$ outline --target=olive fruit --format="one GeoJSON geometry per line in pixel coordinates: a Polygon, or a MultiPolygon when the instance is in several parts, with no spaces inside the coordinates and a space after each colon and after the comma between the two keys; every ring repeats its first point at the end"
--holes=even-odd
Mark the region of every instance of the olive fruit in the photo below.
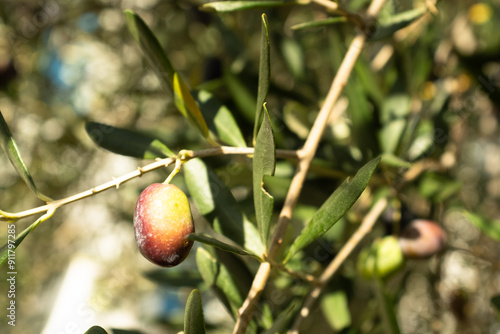
{"type": "Polygon", "coordinates": [[[357,269],[360,274],[367,279],[376,278],[382,279],[388,277],[402,267],[405,261],[396,237],[392,236],[387,236],[376,240],[368,247],[363,249],[358,256],[357,269]]]}
{"type": "Polygon", "coordinates": [[[405,257],[409,259],[426,259],[439,252],[444,248],[446,240],[446,233],[441,227],[432,221],[421,219],[414,219],[404,229],[399,237],[399,244],[405,257]]]}
{"type": "Polygon", "coordinates": [[[177,265],[183,261],[188,255],[194,241],[186,239],[187,235],[194,232],[194,224],[188,199],[182,190],[176,186],[171,184],[166,184],[154,183],[147,187],[140,195],[137,201],[133,217],[135,236],[138,248],[143,256],[151,262],[163,267],[172,267],[177,265]]]}

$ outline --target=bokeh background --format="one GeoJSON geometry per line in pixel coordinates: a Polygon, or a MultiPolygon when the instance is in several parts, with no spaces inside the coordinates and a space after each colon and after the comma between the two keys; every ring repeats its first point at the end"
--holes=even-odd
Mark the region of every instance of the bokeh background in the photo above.
{"type": "MultiPolygon", "coordinates": [[[[135,130],[161,138],[172,150],[200,148],[204,145],[173,106],[126,28],[122,11],[129,8],[139,13],[158,37],[175,66],[192,88],[205,83],[232,109],[247,139],[252,138],[252,117],[245,106],[245,94],[236,100],[225,87],[231,80],[224,72],[240,78],[250,92],[256,94],[260,35],[260,10],[220,15],[198,11],[199,1],[117,0],[81,1],[57,0],[1,0],[0,5],[0,108],[38,187],[47,195],[58,199],[91,188],[137,168],[147,162],[112,154],[96,147],[85,132],[84,123],[90,120],[135,130]]],[[[463,207],[491,218],[500,218],[500,141],[498,125],[500,105],[500,1],[438,1],[438,14],[387,41],[371,44],[364,52],[375,70],[397,77],[405,69],[404,80],[411,89],[407,96],[416,111],[421,105],[446,104],[443,118],[451,124],[442,138],[431,138],[429,155],[447,170],[457,188],[446,200],[427,201],[433,194],[416,195],[418,186],[406,190],[413,213],[438,218],[448,232],[450,251],[428,262],[410,264],[412,272],[398,307],[403,333],[499,333],[498,312],[489,301],[500,289],[499,246],[458,214],[463,207]]],[[[184,303],[192,287],[201,282],[192,255],[181,268],[169,269],[169,284],[158,284],[164,273],[138,255],[132,231],[132,213],[138,193],[150,183],[163,181],[168,174],[167,169],[145,175],[118,188],[64,207],[30,234],[16,251],[16,328],[9,327],[2,306],[0,328],[1,333],[82,333],[94,324],[149,333],[174,333],[182,328],[184,303]]],[[[268,99],[280,148],[298,149],[308,131],[303,125],[312,121],[333,77],[332,48],[346,49],[347,41],[332,45],[332,26],[299,33],[289,29],[294,24],[327,16],[320,6],[290,7],[267,10],[271,27],[274,90],[268,99]],[[310,107],[310,115],[298,122],[293,114],[283,112],[293,98],[310,107]]],[[[5,155],[0,153],[0,209],[13,213],[42,205],[19,178],[5,155]]],[[[207,321],[212,333],[227,333],[233,321],[219,302],[206,289],[203,294],[207,321]]],[[[240,202],[251,204],[249,160],[239,159],[226,180],[240,202]]],[[[340,123],[330,125],[325,137],[343,145],[352,133],[347,114],[340,123]]],[[[0,305],[7,304],[6,271],[2,268],[0,288],[0,305]]],[[[392,6],[408,9],[420,1],[393,1],[392,6]]],[[[278,203],[287,189],[278,184],[274,188],[278,203]]],[[[16,231],[21,232],[34,218],[20,220],[16,231]]],[[[285,168],[280,176],[286,186],[292,172],[285,168]]],[[[354,11],[367,3],[361,0],[348,4],[354,11]]],[[[231,159],[212,162],[222,171],[231,159]]],[[[7,227],[0,227],[0,240],[6,240],[7,227]]],[[[343,97],[336,106],[345,109],[349,102],[343,97]]],[[[321,184],[310,183],[309,188],[321,193],[321,184]]],[[[336,156],[325,148],[321,153],[325,158],[336,156]]],[[[363,306],[354,303],[352,313],[363,306]]],[[[183,188],[181,177],[175,180],[183,188]]]]}

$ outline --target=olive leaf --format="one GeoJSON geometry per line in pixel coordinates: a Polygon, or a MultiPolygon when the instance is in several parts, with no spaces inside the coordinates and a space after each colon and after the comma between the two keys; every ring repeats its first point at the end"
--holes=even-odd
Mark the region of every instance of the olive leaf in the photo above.
{"type": "Polygon", "coordinates": [[[135,40],[141,48],[166,92],[171,96],[173,95],[175,104],[178,109],[200,132],[204,138],[208,139],[209,132],[206,123],[200,110],[193,98],[186,84],[172,65],[170,60],[164,51],[156,37],[140,16],[130,10],[125,10],[124,13],[128,27],[135,40]]]}
{"type": "Polygon", "coordinates": [[[336,189],[315,214],[311,220],[292,244],[284,262],[286,262],[297,252],[325,233],[342,217],[343,217],[356,201],[366,187],[372,175],[379,163],[381,158],[377,157],[366,164],[359,170],[355,176],[346,180],[336,189]]]}
{"type": "Polygon", "coordinates": [[[271,71],[270,66],[270,52],[269,29],[269,25],[266,14],[262,14],[262,23],[260,61],[259,72],[259,78],[256,108],[254,126],[253,142],[255,146],[255,143],[257,135],[262,119],[262,114],[263,108],[266,98],[268,94],[270,83],[270,75],[271,71]]]}
{"type": "Polygon", "coordinates": [[[264,177],[274,175],[276,164],[276,145],[274,139],[274,135],[269,115],[264,105],[265,115],[260,129],[258,133],[255,147],[253,163],[253,180],[254,202],[257,224],[258,229],[263,243],[267,247],[268,238],[271,224],[271,220],[274,204],[274,199],[264,188],[264,177]]]}
{"type": "Polygon", "coordinates": [[[291,1],[287,1],[283,0],[284,1],[217,1],[205,4],[200,7],[200,9],[205,11],[220,12],[230,12],[235,11],[252,9],[259,8],[266,8],[287,5],[300,3],[300,0],[291,1]]]}
{"type": "Polygon", "coordinates": [[[241,211],[233,195],[216,173],[207,167],[205,163],[199,159],[192,159],[183,165],[185,176],[185,180],[191,196],[200,213],[205,217],[215,231],[227,237],[245,249],[255,254],[260,255],[264,253],[264,246],[259,238],[259,234],[256,228],[241,211]]]}
{"type": "MultiPolygon", "coordinates": [[[[9,255],[14,254],[16,249],[29,233],[35,229],[38,225],[46,220],[52,216],[55,210],[51,210],[39,218],[33,223],[28,227],[16,236],[14,240],[8,239],[8,242],[1,247],[0,248],[0,267],[8,261],[9,255]]],[[[9,227],[14,224],[9,224],[8,229],[9,227]]]]}
{"type": "Polygon", "coordinates": [[[46,202],[50,202],[53,200],[51,198],[45,195],[38,190],[32,177],[27,167],[22,158],[19,149],[0,110],[0,144],[7,155],[7,156],[19,175],[28,186],[35,194],[37,197],[46,202]]]}
{"type": "Polygon", "coordinates": [[[189,240],[197,241],[217,248],[227,252],[245,256],[251,256],[255,258],[260,261],[263,261],[260,257],[255,254],[240,247],[234,246],[219,240],[209,235],[201,233],[192,233],[185,237],[189,240]]]}
{"type": "Polygon", "coordinates": [[[185,310],[184,319],[184,334],[202,334],[206,333],[204,316],[203,312],[201,294],[196,288],[190,294],[187,301],[185,310]]]}
{"type": "Polygon", "coordinates": [[[157,139],[132,131],[96,122],[86,122],[85,129],[91,139],[99,146],[114,153],[137,158],[150,159],[170,157],[174,157],[175,155],[164,143],[157,139]]]}

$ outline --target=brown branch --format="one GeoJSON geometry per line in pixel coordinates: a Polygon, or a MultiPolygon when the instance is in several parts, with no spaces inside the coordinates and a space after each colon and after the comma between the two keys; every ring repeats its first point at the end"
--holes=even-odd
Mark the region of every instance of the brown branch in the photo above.
{"type": "MultiPolygon", "coordinates": [[[[103,184],[71,196],[59,200],[53,201],[45,205],[31,209],[16,213],[5,212],[0,210],[0,221],[16,221],[20,219],[57,209],[68,204],[97,194],[109,189],[114,188],[118,189],[120,185],[144,174],[160,168],[166,167],[175,162],[178,158],[166,158],[164,159],[159,159],[152,163],[142,167],[138,167],[137,170],[130,172],[103,184]]],[[[254,148],[227,147],[222,146],[197,151],[183,150],[179,153],[180,158],[186,160],[197,158],[219,155],[253,155],[254,148]]],[[[280,158],[298,158],[298,154],[296,151],[284,150],[276,150],[276,156],[280,158]]]]}
{"type": "Polygon", "coordinates": [[[357,230],[345,244],[321,275],[316,286],[312,290],[307,297],[302,307],[300,312],[288,334],[298,334],[300,326],[310,313],[311,308],[320,295],[322,290],[347,258],[364,237],[371,231],[378,218],[387,206],[387,199],[383,198],[376,203],[365,217],[357,230]]]}
{"type": "MultiPolygon", "coordinates": [[[[333,110],[334,105],[347,82],[356,61],[359,56],[364,45],[367,37],[364,31],[360,31],[353,39],[333,81],[325,101],[317,117],[302,149],[298,152],[300,160],[295,174],[293,178],[275,229],[273,234],[268,256],[270,259],[274,259],[282,243],[285,232],[300,194],[308,170],[327,124],[329,117],[338,118],[338,114],[331,115],[333,110]]],[[[258,272],[267,279],[254,279],[249,294],[238,312],[238,318],[235,326],[233,330],[233,334],[244,334],[250,321],[261,292],[264,288],[270,273],[271,267],[267,261],[261,264],[258,272]]],[[[386,0],[373,0],[367,12],[368,18],[375,17],[378,13],[386,0]]]]}

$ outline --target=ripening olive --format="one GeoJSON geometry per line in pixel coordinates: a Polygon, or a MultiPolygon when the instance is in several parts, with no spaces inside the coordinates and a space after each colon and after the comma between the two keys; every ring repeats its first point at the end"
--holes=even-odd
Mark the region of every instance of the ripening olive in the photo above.
{"type": "Polygon", "coordinates": [[[167,267],[172,267],[177,265],[183,261],[188,255],[194,241],[186,239],[187,235],[194,232],[194,224],[188,199],[182,190],[181,191],[176,185],[155,183],[147,187],[139,196],[134,213],[134,226],[136,242],[141,253],[148,260],[160,266],[167,267]]]}
{"type": "Polygon", "coordinates": [[[441,227],[432,221],[421,219],[414,219],[404,229],[399,237],[399,244],[405,257],[411,259],[426,259],[439,252],[444,248],[446,240],[446,233],[441,227]]]}

